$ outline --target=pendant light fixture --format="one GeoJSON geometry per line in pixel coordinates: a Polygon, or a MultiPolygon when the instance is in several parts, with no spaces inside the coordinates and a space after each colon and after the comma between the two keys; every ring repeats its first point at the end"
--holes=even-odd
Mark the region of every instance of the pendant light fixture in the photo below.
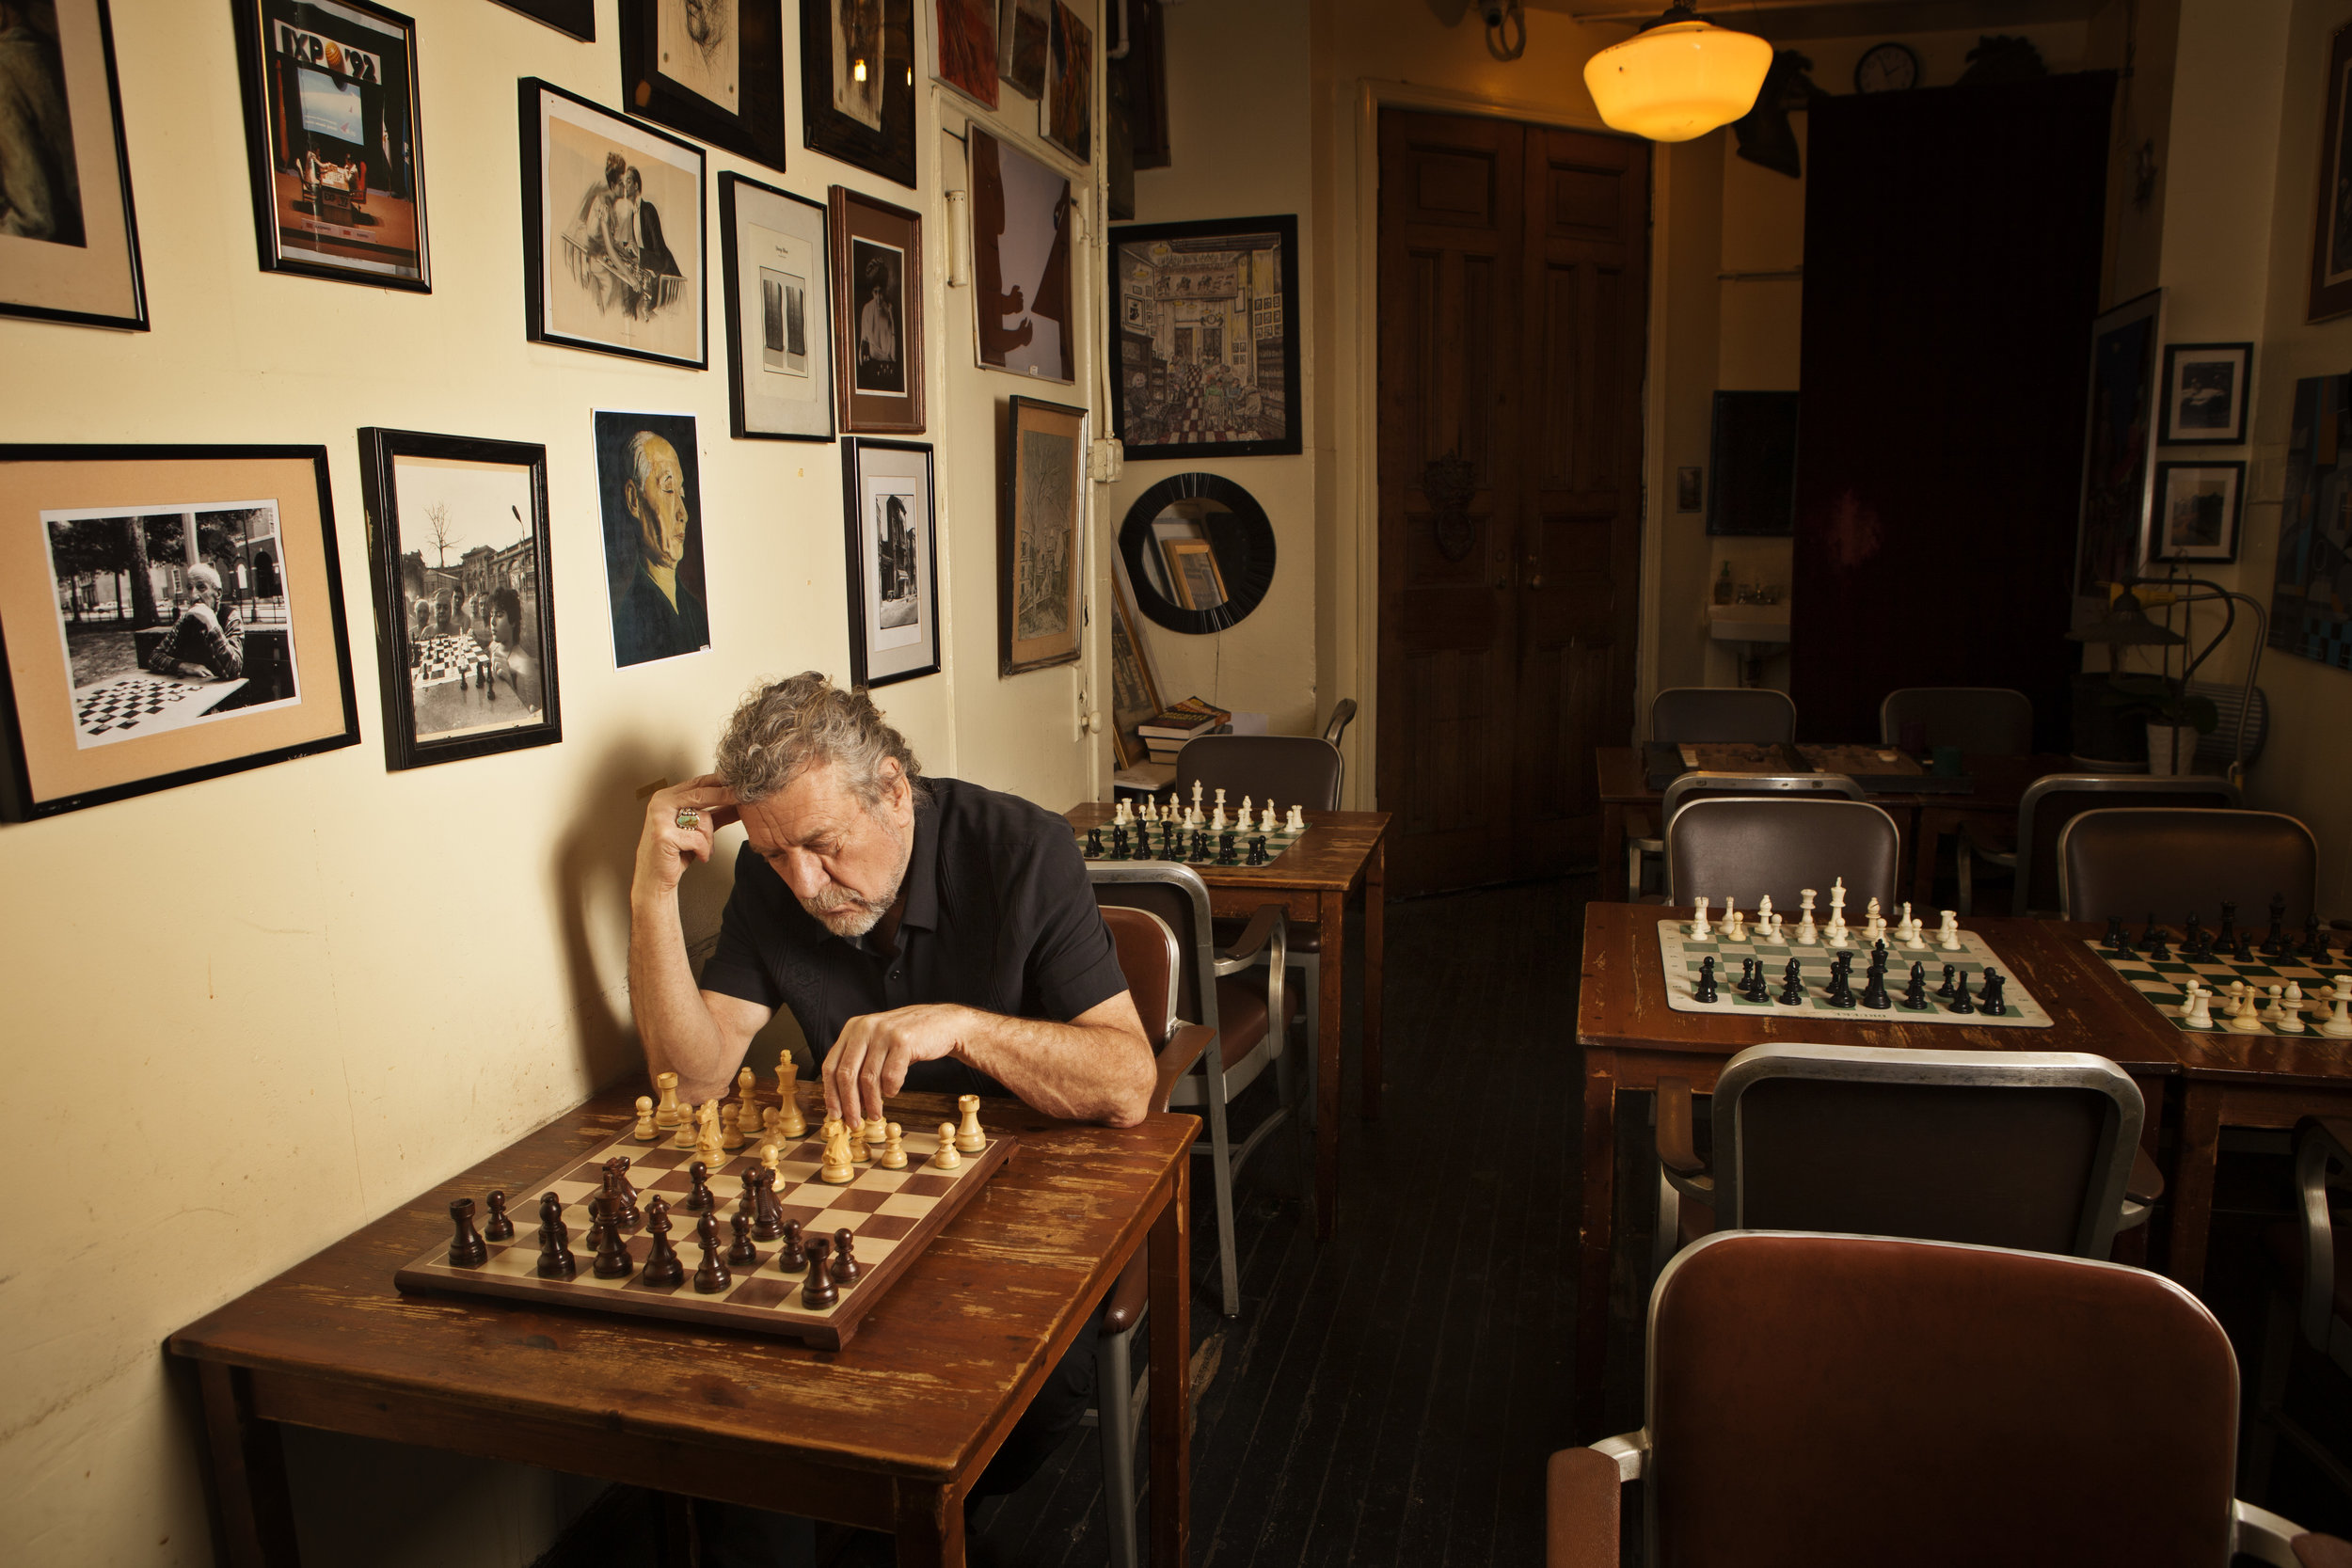
{"type": "Polygon", "coordinates": [[[1687,141],[1741,118],[1753,106],[1773,58],[1773,47],[1762,38],[1720,27],[1693,11],[1688,0],[1675,0],[1663,15],[1636,35],[1591,56],[1584,66],[1585,81],[1604,121],[1612,128],[1661,142],[1687,141]]]}

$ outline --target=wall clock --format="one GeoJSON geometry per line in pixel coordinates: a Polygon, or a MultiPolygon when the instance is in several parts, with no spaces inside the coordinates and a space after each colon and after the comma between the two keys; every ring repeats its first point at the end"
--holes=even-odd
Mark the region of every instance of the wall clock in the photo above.
{"type": "Polygon", "coordinates": [[[1919,63],[1916,55],[1908,46],[1889,40],[1873,47],[1862,56],[1855,69],[1854,83],[1856,92],[1867,93],[1909,89],[1918,85],[1919,63]]]}

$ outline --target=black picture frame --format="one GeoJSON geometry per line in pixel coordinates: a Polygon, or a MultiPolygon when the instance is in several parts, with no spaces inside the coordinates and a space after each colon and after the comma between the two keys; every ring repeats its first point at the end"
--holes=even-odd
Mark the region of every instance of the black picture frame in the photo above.
{"type": "MultiPolygon", "coordinates": [[[[368,426],[358,433],[374,604],[386,765],[394,771],[558,743],[562,737],[545,446],[368,426]],[[516,514],[521,539],[501,547],[475,543],[455,567],[424,564],[421,552],[433,526],[429,508],[446,504],[454,499],[523,497],[531,515],[516,514]],[[501,592],[516,594],[517,646],[499,637],[501,592]],[[474,466],[449,472],[450,487],[431,483],[431,463],[474,466]],[[409,473],[409,516],[404,517],[402,459],[421,460],[409,473]],[[448,726],[420,735],[421,709],[427,707],[448,726]],[[481,471],[487,467],[511,470],[503,483],[481,471]],[[474,646],[453,659],[446,645],[462,642],[474,646]],[[486,600],[488,616],[465,612],[486,600]],[[413,582],[405,555],[419,555],[413,582]]],[[[458,518],[460,543],[496,515],[493,504],[458,518]]]]}
{"type": "Polygon", "coordinates": [[[914,189],[917,183],[915,157],[917,100],[912,78],[915,56],[912,0],[801,0],[803,139],[807,148],[914,189]],[[882,96],[878,126],[871,126],[834,106],[835,19],[842,8],[863,4],[880,7],[883,55],[882,96]]]}
{"type": "Polygon", "coordinates": [[[621,100],[630,113],[783,171],[789,141],[786,121],[781,0],[736,0],[732,15],[737,36],[732,40],[738,105],[732,111],[666,68],[660,35],[663,16],[681,0],[620,0],[621,100]]]}
{"type": "Polygon", "coordinates": [[[2155,467],[2149,555],[2151,562],[2207,564],[2237,562],[2245,497],[2245,460],[2194,459],[2158,462],[2155,467]],[[2178,495],[2175,475],[2204,480],[2203,495],[2178,495]],[[2201,515],[2189,519],[2186,530],[2180,513],[2184,501],[2212,503],[2201,515]],[[2210,522],[2213,537],[2207,540],[2187,535],[2200,531],[2210,522]]]}
{"type": "Polygon", "coordinates": [[[919,435],[927,429],[927,386],[925,365],[926,293],[922,214],[837,184],[829,189],[834,372],[839,427],[845,434],[919,435]],[[874,334],[878,341],[895,338],[896,355],[863,353],[866,309],[881,304],[884,327],[874,334]]]}
{"type": "Polygon", "coordinates": [[[2146,558],[2157,425],[2156,381],[2161,359],[2163,291],[2159,288],[2112,308],[2094,320],[2087,378],[2085,456],[2074,580],[2077,625],[2105,607],[2105,585],[2129,580],[2146,558]]]}
{"type": "Polygon", "coordinates": [[[728,171],[719,174],[721,257],[728,356],[731,436],[740,439],[830,441],[835,436],[834,374],[832,263],[828,205],[728,171]],[[746,227],[756,228],[755,216],[780,216],[813,230],[813,235],[784,230],[785,238],[812,244],[811,277],[804,281],[804,354],[813,396],[804,414],[797,415],[806,428],[788,428],[795,419],[792,404],[754,394],[748,358],[753,308],[744,289],[747,276],[768,286],[758,261],[746,264],[746,227]]]}
{"type": "MultiPolygon", "coordinates": [[[[0,819],[20,822],[53,816],[358,744],[359,737],[326,451],[320,445],[0,444],[0,819]],[[146,679],[156,643],[175,637],[185,610],[175,602],[171,628],[123,611],[126,588],[135,608],[138,560],[89,569],[89,578],[110,578],[115,635],[132,642],[104,652],[100,681],[77,683],[84,657],[70,631],[85,595],[61,584],[54,513],[118,520],[143,540],[146,520],[183,511],[203,528],[206,501],[240,505],[268,501],[269,531],[231,534],[225,546],[238,555],[239,600],[216,599],[222,611],[251,603],[259,611],[241,646],[247,671],[170,681],[199,689],[185,699],[200,705],[166,714],[153,731],[140,735],[135,724],[104,725],[92,705],[92,687],[146,679]],[[284,623],[282,633],[266,608],[273,598],[284,623]]],[[[147,559],[151,590],[163,572],[176,591],[182,578],[169,562],[147,559]]],[[[149,614],[161,610],[160,595],[149,594],[149,614]]]]}
{"type": "MultiPolygon", "coordinates": [[[[517,83],[521,166],[525,322],[528,340],[702,371],[708,365],[707,293],[708,271],[707,153],[698,146],[537,78],[525,77],[517,83]],[[567,190],[558,198],[548,189],[550,150],[541,128],[542,116],[566,123],[581,138],[602,136],[612,150],[634,143],[633,150],[651,157],[654,144],[675,151],[660,155],[676,180],[691,177],[694,189],[691,224],[670,220],[660,227],[671,265],[691,269],[675,274],[677,289],[667,290],[668,276],[644,269],[644,282],[663,288],[658,311],[691,325],[692,354],[634,344],[620,338],[593,336],[559,322],[553,261],[573,249],[564,233],[549,232],[555,214],[574,205],[567,190]],[[675,247],[691,245],[691,262],[675,247]]],[[[637,335],[626,323],[650,319],[649,312],[623,311],[624,334],[637,335]]],[[[567,267],[560,276],[588,295],[587,281],[567,267]]],[[[614,314],[598,293],[594,309],[606,318],[614,314]]],[[[585,321],[588,306],[576,311],[585,321]]]]}
{"type": "Polygon", "coordinates": [[[429,293],[432,288],[416,24],[411,18],[368,0],[336,0],[340,16],[290,0],[231,0],[260,268],[268,272],[429,293]],[[405,224],[409,245],[396,244],[405,224]]]}
{"type": "Polygon", "coordinates": [[[1202,635],[1226,629],[1248,616],[1264,600],[1276,570],[1278,551],[1275,534],[1263,504],[1244,486],[1222,474],[1188,471],[1168,477],[1135,499],[1122,521],[1117,545],[1141,612],[1157,625],[1185,635],[1202,635]],[[1201,535],[1211,543],[1227,596],[1225,602],[1210,610],[1190,610],[1160,592],[1163,574],[1153,525],[1166,510],[1184,502],[1206,502],[1217,510],[1212,515],[1203,507],[1201,535]]]}
{"type": "Polygon", "coordinates": [[[56,12],[61,86],[70,97],[79,81],[103,86],[107,114],[96,123],[111,135],[111,148],[77,147],[74,206],[83,239],[79,245],[24,235],[0,236],[0,315],[135,331],[150,330],[108,0],[64,0],[56,12]]]}
{"type": "Polygon", "coordinates": [[[2348,87],[2352,87],[2352,23],[2345,23],[2330,35],[2316,172],[2316,203],[2309,274],[2307,323],[2316,323],[2352,312],[2352,120],[2347,120],[2348,87]]]}
{"type": "Polygon", "coordinates": [[[1794,534],[1795,482],[1799,429],[1799,394],[1792,391],[1718,390],[1712,393],[1709,465],[1714,479],[1705,497],[1706,534],[1711,537],[1790,537],[1794,534]]]}
{"type": "MultiPolygon", "coordinates": [[[[1117,227],[1109,230],[1108,299],[1114,420],[1129,461],[1256,455],[1295,455],[1302,451],[1296,217],[1286,215],[1117,227]],[[1268,349],[1254,346],[1235,422],[1224,428],[1257,428],[1260,436],[1202,440],[1168,440],[1177,414],[1205,396],[1199,341],[1184,338],[1173,324],[1175,299],[1202,297],[1188,287],[1161,298],[1155,276],[1165,264],[1152,259],[1152,247],[1165,245],[1169,255],[1251,253],[1272,249],[1279,281],[1273,290],[1250,289],[1249,316],[1253,345],[1273,341],[1281,378],[1279,417],[1269,420],[1262,401],[1253,419],[1246,398],[1262,385],[1268,349]],[[1174,385],[1179,365],[1196,385],[1188,390],[1174,385]],[[1170,340],[1164,358],[1159,341],[1164,329],[1170,340]],[[1278,435],[1263,435],[1268,423],[1279,424],[1278,435]]],[[[1221,379],[1232,379],[1231,356],[1220,338],[1217,349],[1221,379]]],[[[1204,287],[1223,287],[1222,273],[1203,278],[1204,287]]]]}
{"type": "Polygon", "coordinates": [[[596,39],[596,0],[495,0],[499,4],[582,41],[594,42],[596,39]]]}
{"type": "MultiPolygon", "coordinates": [[[[932,447],[927,443],[846,436],[841,442],[844,480],[846,578],[850,686],[869,689],[937,673],[942,670],[937,563],[937,525],[932,447]],[[912,654],[896,657],[869,641],[869,622],[880,587],[880,540],[867,501],[868,456],[882,457],[874,467],[919,468],[923,519],[912,542],[922,562],[907,563],[914,588],[921,596],[912,654]],[[920,461],[890,462],[893,453],[920,461]]],[[[911,474],[875,474],[873,478],[913,483],[911,474]]]]}
{"type": "Polygon", "coordinates": [[[2249,341],[2166,344],[2159,395],[2160,446],[2235,446],[2247,440],[2253,344],[2249,341]],[[2209,372],[2216,366],[2228,367],[2226,396],[2222,396],[2222,421],[2214,424],[2211,402],[2217,394],[2209,372]],[[2201,385],[2190,386],[2192,378],[2201,380],[2201,385]]]}

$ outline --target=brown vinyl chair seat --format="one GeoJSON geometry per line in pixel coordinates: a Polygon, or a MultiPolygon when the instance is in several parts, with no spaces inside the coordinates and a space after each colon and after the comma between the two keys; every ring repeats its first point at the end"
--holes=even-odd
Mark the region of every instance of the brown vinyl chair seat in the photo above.
{"type": "Polygon", "coordinates": [[[2058,857],[2062,905],[2068,920],[2101,921],[2115,915],[2136,920],[2153,911],[2167,925],[2178,925],[2187,913],[2199,913],[2211,928],[2224,902],[2234,903],[2240,927],[2266,918],[2272,896],[2283,895],[2288,929],[2298,932],[2314,907],[2318,848],[2310,829],[2294,816],[2270,812],[2159,807],[2087,810],[2068,822],[2058,837],[2058,857]]]}
{"type": "Polygon", "coordinates": [[[1842,878],[1847,891],[1846,912],[1849,923],[1859,924],[1868,898],[1877,897],[1891,923],[1896,914],[1900,833],[1892,816],[1875,804],[1844,799],[1706,797],[1684,803],[1665,827],[1669,904],[1688,907],[1700,896],[1736,899],[1741,909],[1754,910],[1761,895],[1771,895],[1777,909],[1794,919],[1803,888],[1819,892],[1817,920],[1827,920],[1832,879],[1842,878]]]}

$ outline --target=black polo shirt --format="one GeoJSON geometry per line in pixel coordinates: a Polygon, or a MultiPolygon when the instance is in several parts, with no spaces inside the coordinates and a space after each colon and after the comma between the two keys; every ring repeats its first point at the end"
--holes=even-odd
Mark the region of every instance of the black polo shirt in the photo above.
{"type": "MultiPolygon", "coordinates": [[[[739,855],[734,891],[723,913],[718,943],[700,978],[702,989],[791,1011],[821,1063],[850,1018],[922,1003],[958,1003],[1004,1016],[1069,1022],[1128,988],[1067,821],[1016,797],[952,779],[929,780],[931,800],[917,804],[896,957],[886,958],[866,938],[840,939],[804,910],[778,875],[747,843],[739,855]]],[[[1006,1093],[992,1079],[956,1059],[915,1064],[905,1086],[931,1092],[1006,1093]]]]}

